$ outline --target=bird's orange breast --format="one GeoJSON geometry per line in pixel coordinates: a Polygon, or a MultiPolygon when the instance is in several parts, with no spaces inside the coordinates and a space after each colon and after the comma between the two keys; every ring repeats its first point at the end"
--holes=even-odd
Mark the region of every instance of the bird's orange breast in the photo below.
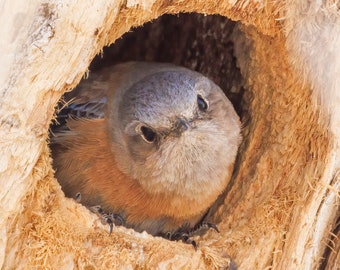
{"type": "MultiPolygon", "coordinates": [[[[132,179],[120,171],[117,167],[106,127],[105,119],[98,119],[94,120],[69,120],[68,125],[70,132],[58,136],[57,143],[52,149],[54,167],[57,168],[56,172],[56,176],[67,196],[74,197],[76,193],[80,192],[82,196],[82,203],[88,206],[100,205],[104,211],[109,211],[120,214],[125,218],[128,227],[132,227],[139,231],[146,230],[153,234],[166,231],[174,230],[186,223],[194,226],[203,214],[201,210],[205,202],[197,203],[197,198],[191,200],[171,194],[166,190],[161,194],[153,194],[145,190],[141,187],[136,179],[132,179]]],[[[210,205],[203,208],[207,209],[210,205]]]]}

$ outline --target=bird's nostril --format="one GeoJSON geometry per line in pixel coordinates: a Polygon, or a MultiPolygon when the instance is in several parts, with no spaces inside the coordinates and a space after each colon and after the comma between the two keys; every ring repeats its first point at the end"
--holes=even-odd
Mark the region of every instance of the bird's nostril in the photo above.
{"type": "Polygon", "coordinates": [[[175,131],[179,134],[180,134],[185,131],[189,129],[190,129],[191,125],[189,121],[185,118],[177,118],[174,126],[175,131]]]}

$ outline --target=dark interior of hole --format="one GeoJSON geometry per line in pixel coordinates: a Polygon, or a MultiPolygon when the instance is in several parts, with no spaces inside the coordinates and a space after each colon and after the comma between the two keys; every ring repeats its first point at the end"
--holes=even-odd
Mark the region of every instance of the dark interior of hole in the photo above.
{"type": "Polygon", "coordinates": [[[231,101],[242,119],[242,112],[241,103],[244,90],[243,85],[243,80],[234,55],[234,45],[232,39],[232,34],[235,27],[236,23],[224,17],[216,15],[207,16],[200,14],[181,14],[177,15],[164,15],[151,22],[147,23],[143,26],[136,28],[125,34],[111,46],[103,49],[103,56],[98,55],[93,61],[89,69],[94,71],[106,66],[112,65],[120,62],[133,61],[144,61],[167,62],[186,67],[199,72],[211,79],[222,88],[227,96],[231,101]]]}

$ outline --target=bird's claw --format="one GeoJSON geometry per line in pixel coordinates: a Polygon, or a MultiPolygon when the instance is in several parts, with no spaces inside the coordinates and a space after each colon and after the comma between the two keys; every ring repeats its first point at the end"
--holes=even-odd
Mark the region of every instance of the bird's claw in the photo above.
{"type": "Polygon", "coordinates": [[[104,224],[108,224],[110,228],[110,234],[111,234],[113,229],[113,225],[117,225],[119,226],[124,225],[125,221],[119,214],[111,213],[105,213],[102,209],[100,205],[96,205],[96,206],[89,207],[90,211],[94,213],[99,217],[100,217],[102,223],[104,224]]]}
{"type": "Polygon", "coordinates": [[[215,226],[217,225],[212,223],[206,222],[202,222],[198,224],[191,230],[192,235],[193,234],[196,234],[204,230],[209,230],[210,228],[214,230],[219,233],[220,233],[220,232],[217,226],[215,226]]]}
{"type": "MultiPolygon", "coordinates": [[[[105,213],[102,209],[100,205],[96,205],[96,206],[89,207],[89,210],[94,213],[99,217],[100,217],[102,223],[105,224],[109,224],[110,228],[110,234],[111,234],[113,229],[113,225],[117,225],[120,226],[125,224],[125,220],[118,214],[112,213],[105,213]]],[[[77,202],[80,203],[81,201],[81,194],[79,191],[74,197],[73,199],[77,202]]]]}
{"type": "Polygon", "coordinates": [[[193,236],[199,234],[201,231],[210,229],[211,228],[215,230],[215,231],[219,233],[220,232],[218,228],[215,224],[207,222],[202,222],[192,227],[194,228],[189,228],[187,224],[181,227],[174,232],[169,232],[165,234],[165,238],[172,241],[177,241],[181,240],[183,243],[190,244],[194,247],[195,250],[197,250],[197,244],[195,240],[191,239],[193,236]]]}
{"type": "Polygon", "coordinates": [[[76,193],[76,194],[73,198],[77,203],[81,203],[81,193],[80,192],[76,193]]]}
{"type": "Polygon", "coordinates": [[[174,232],[173,233],[169,232],[164,235],[164,239],[165,238],[171,241],[177,241],[181,240],[183,243],[190,244],[194,247],[195,250],[197,250],[197,245],[196,241],[190,238],[189,231],[184,229],[183,230],[183,227],[180,228],[174,232]]]}

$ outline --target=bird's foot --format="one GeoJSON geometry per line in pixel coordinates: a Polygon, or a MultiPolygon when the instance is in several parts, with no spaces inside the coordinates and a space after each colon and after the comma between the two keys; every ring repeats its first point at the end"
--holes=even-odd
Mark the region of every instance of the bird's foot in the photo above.
{"type": "Polygon", "coordinates": [[[183,242],[187,244],[191,244],[197,251],[197,244],[195,240],[191,239],[194,235],[200,234],[203,231],[205,231],[211,228],[212,229],[219,233],[220,232],[218,228],[215,224],[207,222],[202,222],[198,224],[191,228],[188,225],[184,225],[175,231],[166,233],[164,237],[169,240],[173,241],[177,241],[181,240],[183,242]]]}
{"type": "MultiPolygon", "coordinates": [[[[100,205],[95,205],[97,206],[88,207],[89,210],[94,213],[100,218],[102,223],[105,224],[109,224],[110,228],[110,234],[111,234],[113,229],[113,225],[117,225],[119,226],[124,225],[125,221],[119,214],[111,213],[105,213],[102,209],[100,205]]],[[[74,196],[74,200],[79,203],[81,203],[81,193],[79,192],[74,196]]]]}
{"type": "Polygon", "coordinates": [[[113,225],[115,225],[119,226],[124,225],[125,221],[119,214],[111,213],[105,213],[102,209],[100,205],[96,205],[96,206],[89,207],[89,210],[97,215],[101,220],[103,224],[108,224],[110,227],[110,234],[111,234],[113,229],[113,225]]]}

